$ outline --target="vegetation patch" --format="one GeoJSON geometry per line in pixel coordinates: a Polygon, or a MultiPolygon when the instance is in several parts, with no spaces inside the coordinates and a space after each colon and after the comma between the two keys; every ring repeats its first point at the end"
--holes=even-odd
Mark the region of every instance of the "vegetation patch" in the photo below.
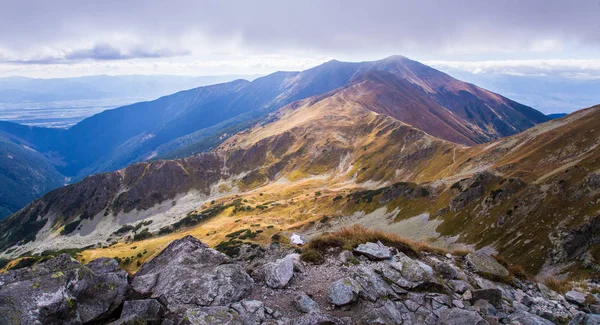
{"type": "Polygon", "coordinates": [[[300,256],[301,260],[307,263],[318,264],[323,264],[325,260],[322,254],[318,251],[314,249],[310,249],[303,250],[300,256]]]}
{"type": "Polygon", "coordinates": [[[345,227],[335,232],[327,233],[312,239],[308,244],[308,248],[324,253],[331,248],[352,250],[360,244],[368,242],[375,242],[379,241],[387,246],[395,248],[409,256],[416,257],[422,252],[427,252],[439,254],[444,254],[448,252],[444,249],[432,246],[424,242],[413,241],[397,235],[388,233],[382,231],[369,229],[360,225],[355,225],[351,227],[345,227]]]}
{"type": "Polygon", "coordinates": [[[64,226],[64,227],[60,234],[62,235],[66,235],[71,233],[77,229],[82,220],[76,220],[64,226]]]}

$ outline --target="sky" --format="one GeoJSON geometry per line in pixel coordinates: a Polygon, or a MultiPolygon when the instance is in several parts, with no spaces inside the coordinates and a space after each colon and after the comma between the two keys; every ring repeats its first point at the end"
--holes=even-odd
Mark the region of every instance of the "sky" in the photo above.
{"type": "Polygon", "coordinates": [[[201,0],[189,1],[117,0],[90,1],[72,0],[0,0],[0,77],[21,76],[45,78],[103,74],[163,74],[196,75],[266,74],[279,70],[302,70],[332,59],[347,61],[376,60],[397,53],[439,68],[456,69],[482,74],[555,75],[573,78],[600,78],[600,0],[559,1],[555,0],[388,0],[308,0],[300,1],[272,0],[261,1],[201,0]]]}

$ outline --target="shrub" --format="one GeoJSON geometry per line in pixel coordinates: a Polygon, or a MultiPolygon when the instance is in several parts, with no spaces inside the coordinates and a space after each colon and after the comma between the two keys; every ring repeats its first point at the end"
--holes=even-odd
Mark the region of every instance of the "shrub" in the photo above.
{"type": "Polygon", "coordinates": [[[152,237],[152,235],[149,231],[148,228],[144,228],[142,231],[136,234],[135,235],[133,239],[134,241],[138,241],[146,239],[152,237]]]}
{"type": "Polygon", "coordinates": [[[541,282],[547,286],[554,291],[559,293],[564,294],[571,289],[571,285],[567,279],[561,279],[551,276],[549,276],[542,279],[541,282]]]}
{"type": "Polygon", "coordinates": [[[321,264],[324,262],[324,258],[322,254],[318,251],[314,249],[306,249],[308,250],[304,250],[300,256],[301,260],[307,263],[317,264],[321,264]]]}
{"type": "Polygon", "coordinates": [[[531,279],[532,277],[531,275],[527,273],[523,267],[524,266],[518,265],[510,265],[508,269],[511,276],[524,280],[527,279],[531,279]]]}
{"type": "Polygon", "coordinates": [[[32,257],[26,257],[21,259],[11,267],[7,270],[14,270],[32,266],[33,265],[38,261],[38,258],[32,257]]]}
{"type": "Polygon", "coordinates": [[[81,221],[82,220],[76,220],[64,226],[64,227],[60,234],[62,235],[66,235],[71,233],[76,230],[79,225],[81,221]]]}

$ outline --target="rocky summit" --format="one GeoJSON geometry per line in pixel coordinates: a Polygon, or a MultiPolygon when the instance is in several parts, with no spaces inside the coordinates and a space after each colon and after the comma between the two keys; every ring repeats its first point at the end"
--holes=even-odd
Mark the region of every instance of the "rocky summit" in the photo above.
{"type": "Polygon", "coordinates": [[[408,254],[380,243],[362,242],[354,253],[341,248],[328,250],[318,265],[297,254],[297,248],[274,243],[266,247],[243,245],[237,254],[230,257],[209,247],[190,235],[169,244],[164,250],[147,262],[133,276],[120,269],[115,259],[100,258],[83,265],[67,255],[61,255],[30,267],[10,271],[0,275],[0,324],[7,324],[232,324],[427,324],[515,324],[600,324],[598,300],[600,285],[588,281],[579,289],[560,294],[539,283],[510,276],[508,270],[493,258],[481,252],[462,254],[423,252],[408,254]],[[368,254],[361,253],[363,249],[374,250],[368,254]]]}

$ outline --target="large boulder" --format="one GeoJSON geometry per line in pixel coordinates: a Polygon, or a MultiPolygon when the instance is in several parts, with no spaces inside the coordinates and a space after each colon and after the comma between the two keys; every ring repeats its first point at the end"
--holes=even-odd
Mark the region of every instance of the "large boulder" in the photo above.
{"type": "Polygon", "coordinates": [[[509,272],[506,268],[496,261],[493,257],[480,252],[471,252],[466,257],[466,261],[469,266],[473,269],[473,271],[481,275],[489,275],[494,276],[500,278],[505,278],[509,276],[509,272]]]}
{"type": "Polygon", "coordinates": [[[0,274],[0,324],[78,324],[101,320],[109,316],[121,305],[125,298],[125,294],[128,289],[127,273],[119,269],[116,260],[105,258],[91,263],[85,267],[68,255],[64,254],[37,265],[0,274]]]}
{"type": "Polygon", "coordinates": [[[131,316],[137,316],[143,319],[148,322],[157,322],[161,320],[163,309],[162,305],[158,301],[154,299],[146,299],[142,300],[137,300],[125,301],[121,314],[121,318],[125,318],[131,316]]]}
{"type": "Polygon", "coordinates": [[[378,271],[385,280],[406,289],[412,289],[421,285],[431,280],[430,269],[427,269],[425,264],[414,260],[402,253],[399,253],[396,257],[397,261],[391,261],[382,265],[378,271]]]}
{"type": "Polygon", "coordinates": [[[554,324],[554,323],[539,316],[529,313],[525,311],[518,311],[508,316],[508,321],[523,325],[550,325],[554,324]]]}
{"type": "Polygon", "coordinates": [[[502,291],[499,289],[481,289],[479,290],[474,290],[472,293],[472,301],[483,300],[487,301],[493,306],[498,309],[502,309],[502,291]]]}
{"type": "Polygon", "coordinates": [[[299,292],[294,296],[293,301],[294,307],[299,311],[305,313],[310,313],[319,311],[320,308],[318,304],[304,292],[299,292]]]}
{"type": "Polygon", "coordinates": [[[357,300],[358,297],[361,291],[361,287],[359,283],[353,279],[348,277],[340,279],[331,284],[328,290],[328,295],[330,300],[334,305],[339,306],[345,305],[357,300]]]}
{"type": "Polygon", "coordinates": [[[187,236],[181,239],[171,242],[162,252],[149,262],[145,263],[132,279],[132,289],[139,294],[158,299],[172,313],[182,316],[187,309],[200,306],[204,307],[225,305],[242,300],[249,295],[254,282],[241,266],[233,263],[229,257],[209,247],[192,236],[187,236]]]}
{"type": "Polygon", "coordinates": [[[266,267],[265,281],[268,286],[274,289],[284,288],[292,278],[294,273],[294,265],[292,256],[289,255],[285,257],[269,264],[266,267]]]}
{"type": "MultiPolygon", "coordinates": [[[[570,325],[595,325],[600,324],[600,315],[596,314],[586,314],[582,312],[578,312],[573,318],[569,324],[570,325]]],[[[523,325],[527,325],[529,324],[525,324],[523,325]]]]}
{"type": "Polygon", "coordinates": [[[586,301],[586,295],[583,293],[577,291],[571,290],[572,291],[568,291],[565,295],[565,299],[570,302],[574,303],[581,306],[585,305],[586,301]]]}
{"type": "Polygon", "coordinates": [[[380,242],[375,243],[369,242],[368,243],[357,245],[359,246],[353,250],[358,254],[364,255],[370,259],[375,261],[382,260],[391,259],[392,255],[392,252],[390,248],[384,245],[380,242]]]}

